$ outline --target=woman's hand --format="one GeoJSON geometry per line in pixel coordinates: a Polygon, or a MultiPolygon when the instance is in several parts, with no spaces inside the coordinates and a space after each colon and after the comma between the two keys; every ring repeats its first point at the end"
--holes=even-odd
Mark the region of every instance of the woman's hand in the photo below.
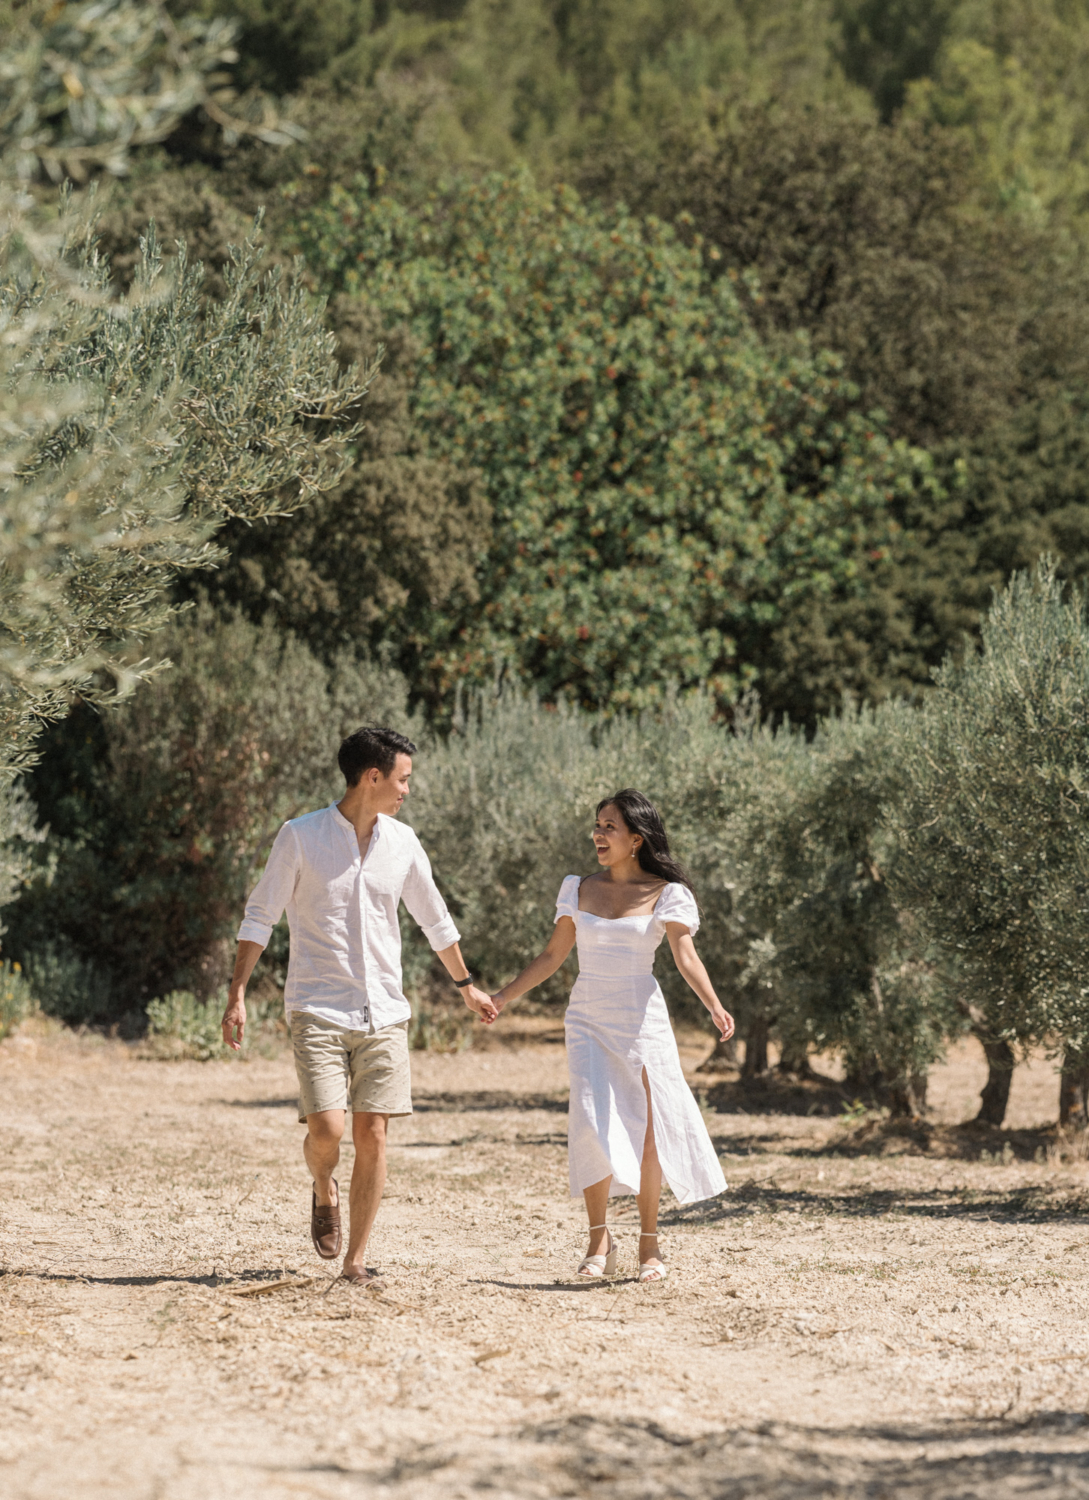
{"type": "Polygon", "coordinates": [[[500,1014],[508,1002],[508,998],[503,989],[491,995],[491,1002],[497,1017],[500,1014]]]}
{"type": "Polygon", "coordinates": [[[719,1005],[711,1007],[711,1017],[720,1034],[720,1039],[725,1043],[735,1032],[735,1023],[733,1017],[719,1005]]]}

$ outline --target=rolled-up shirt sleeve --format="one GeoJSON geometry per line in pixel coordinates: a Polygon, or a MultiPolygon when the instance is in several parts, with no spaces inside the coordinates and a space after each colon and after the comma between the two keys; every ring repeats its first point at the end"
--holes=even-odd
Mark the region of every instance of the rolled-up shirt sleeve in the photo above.
{"type": "Polygon", "coordinates": [[[266,947],[273,929],[279,921],[294,891],[299,869],[297,838],[289,822],[281,827],[272,848],[264,872],[251,894],[247,903],[244,917],[237,934],[238,941],[252,941],[266,947]]]}
{"type": "Polygon", "coordinates": [[[402,898],[408,911],[420,927],[433,951],[439,952],[459,941],[460,934],[436,886],[428,857],[417,840],[413,861],[402,891],[402,898]]]}

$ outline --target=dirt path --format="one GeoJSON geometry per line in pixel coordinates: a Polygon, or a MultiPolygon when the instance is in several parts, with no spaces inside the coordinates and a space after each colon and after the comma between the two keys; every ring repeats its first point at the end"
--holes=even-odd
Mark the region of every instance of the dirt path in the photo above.
{"type": "MultiPolygon", "coordinates": [[[[1027,1161],[948,1131],[928,1144],[815,1115],[755,1112],[726,1087],[711,1092],[727,1112],[707,1112],[731,1190],[721,1201],[664,1213],[672,1278],[661,1286],[571,1284],[581,1246],[582,1208],[566,1200],[564,1059],[556,1042],[414,1060],[418,1114],[395,1127],[390,1190],[371,1249],[390,1280],[382,1300],[333,1283],[310,1250],[290,1059],[203,1064],[142,1062],[121,1045],[65,1037],[0,1044],[0,1487],[4,1500],[219,1500],[224,1497],[559,1497],[736,1497],[1089,1495],[1089,1279],[1089,1171],[1038,1144],[1027,1161]],[[254,1295],[249,1289],[279,1279],[292,1285],[254,1295]]],[[[1054,1114],[1054,1072],[1045,1062],[1017,1075],[1013,1142],[1027,1156],[1032,1126],[1054,1114]]],[[[940,1115],[960,1119],[979,1085],[978,1061],[965,1051],[934,1079],[940,1115]]],[[[629,1199],[613,1214],[629,1274],[637,1245],[629,1199]]]]}

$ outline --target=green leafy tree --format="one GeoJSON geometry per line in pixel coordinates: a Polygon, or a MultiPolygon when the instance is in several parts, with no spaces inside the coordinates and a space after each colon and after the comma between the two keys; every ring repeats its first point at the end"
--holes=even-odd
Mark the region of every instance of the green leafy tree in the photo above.
{"type": "Polygon", "coordinates": [[[527,161],[550,177],[592,137],[601,135],[651,143],[666,125],[703,119],[711,102],[792,94],[806,98],[867,96],[849,84],[834,54],[839,32],[828,5],[810,0],[769,0],[759,8],[733,0],[509,0],[500,7],[487,0],[406,0],[402,4],[336,0],[323,6],[299,0],[173,0],[178,12],[231,17],[240,24],[241,77],[272,89],[322,90],[328,110],[344,111],[344,127],[350,131],[350,109],[367,109],[376,91],[414,123],[416,143],[448,168],[481,163],[504,169],[527,161]]]}
{"type": "MultiPolygon", "coordinates": [[[[479,472],[431,451],[422,427],[413,420],[409,403],[420,349],[401,327],[385,338],[381,374],[368,391],[366,427],[353,445],[353,465],[341,481],[289,518],[276,517],[257,525],[242,520],[227,526],[221,536],[230,556],[211,581],[199,574],[200,584],[221,599],[242,606],[254,619],[269,614],[328,660],[347,644],[378,646],[384,641],[402,663],[413,667],[419,651],[430,643],[420,635],[420,622],[450,608],[478,603],[477,563],[491,541],[490,513],[479,472]]],[[[341,360],[365,359],[380,345],[373,318],[358,299],[343,298],[331,309],[341,360]]]]}
{"type": "Polygon", "coordinates": [[[1067,1079],[1083,1076],[1089,1045],[1084,959],[1089,932],[1089,822],[1086,813],[1089,743],[1085,730],[1089,687],[1089,627],[1081,598],[1067,599],[1051,565],[1040,565],[1032,575],[1019,574],[996,600],[983,626],[981,650],[942,667],[931,695],[904,740],[904,793],[890,811],[888,824],[903,851],[894,871],[898,898],[913,909],[955,965],[955,999],[987,1052],[990,1070],[978,1118],[997,1125],[1004,1118],[1016,1048],[1060,1041],[1066,1050],[1067,1079]]]}
{"type": "Polygon", "coordinates": [[[841,352],[865,407],[884,410],[893,431],[927,447],[951,438],[975,438],[1021,403],[1044,375],[1081,385],[1085,372],[1084,279],[1044,228],[1015,213],[982,212],[983,184],[971,148],[958,132],[906,121],[891,129],[837,106],[809,108],[780,104],[744,109],[706,136],[679,132],[664,141],[659,158],[649,164],[630,151],[607,146],[585,160],[578,180],[586,192],[675,222],[685,239],[701,243],[709,274],[756,273],[752,284],[740,283],[750,315],[767,336],[808,329],[816,345],[841,352]]]}
{"type": "Polygon", "coordinates": [[[841,29],[837,50],[847,76],[870,92],[884,121],[889,121],[903,103],[907,84],[930,74],[960,6],[957,0],[837,0],[834,10],[841,29]]]}
{"type": "Polygon", "coordinates": [[[1089,7],[1081,0],[989,0],[983,4],[958,3],[940,49],[926,73],[906,88],[905,114],[958,131],[969,145],[994,202],[1015,208],[1060,232],[1073,229],[1081,245],[1085,243],[1088,180],[1084,149],[1089,133],[1089,63],[1085,43],[1089,27],[1089,7]]]}
{"type": "Polygon", "coordinates": [[[975,152],[961,132],[905,120],[891,128],[831,106],[801,110],[788,104],[741,111],[704,138],[682,132],[666,140],[653,169],[631,150],[607,146],[585,159],[580,180],[588,191],[673,220],[684,237],[702,245],[710,274],[756,272],[746,292],[746,309],[766,338],[788,337],[798,328],[841,354],[864,407],[884,410],[891,430],[929,448],[943,483],[910,491],[897,514],[902,529],[889,557],[868,572],[867,585],[845,599],[821,595],[803,602],[775,632],[762,686],[770,701],[778,701],[780,672],[828,686],[818,696],[833,704],[845,686],[872,700],[927,686],[931,670],[978,625],[994,587],[1050,549],[1068,576],[1081,577],[1085,425],[1086,266],[1065,239],[1011,207],[996,209],[975,152]]]}
{"type": "MultiPolygon", "coordinates": [[[[583,704],[638,708],[660,700],[665,682],[708,682],[726,696],[760,671],[767,636],[789,605],[815,594],[852,595],[866,561],[881,557],[895,534],[892,506],[925,476],[923,457],[886,439],[878,422],[862,416],[835,362],[799,342],[771,351],[752,333],[730,280],[708,281],[699,256],[664,227],[590,209],[568,190],[543,195],[523,179],[492,179],[477,187],[465,183],[415,213],[386,199],[337,192],[298,222],[297,239],[325,287],[357,292],[386,327],[405,326],[421,352],[408,408],[431,453],[481,476],[494,519],[493,543],[478,567],[480,609],[436,611],[419,623],[422,647],[413,676],[437,700],[461,677],[486,678],[505,659],[549,695],[570,691],[583,704]]],[[[800,715],[813,711],[803,682],[789,685],[800,715]]]]}

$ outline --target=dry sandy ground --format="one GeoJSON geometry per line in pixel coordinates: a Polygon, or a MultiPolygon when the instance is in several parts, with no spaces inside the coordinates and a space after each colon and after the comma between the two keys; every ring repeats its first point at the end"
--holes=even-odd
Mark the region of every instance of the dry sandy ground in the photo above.
{"type": "Polygon", "coordinates": [[[979,1060],[967,1047],[934,1077],[937,1128],[914,1137],[821,1115],[829,1090],[744,1093],[730,1081],[711,1088],[707,1118],[731,1187],[723,1198],[686,1210],[665,1204],[670,1281],[641,1288],[631,1277],[637,1244],[630,1199],[613,1205],[625,1274],[612,1284],[574,1284],[583,1212],[566,1198],[564,1057],[557,1030],[542,1024],[463,1056],[416,1056],[417,1115],[394,1126],[390,1188],[371,1250],[389,1279],[384,1298],[338,1285],[312,1253],[289,1058],[203,1064],[142,1061],[123,1045],[64,1035],[0,1044],[0,1494],[7,1500],[169,1500],[516,1497],[772,1497],[1060,1497],[1088,1495],[1089,1185],[1085,1161],[1065,1159],[1041,1124],[1054,1116],[1055,1073],[1044,1060],[1018,1072],[1008,1136],[942,1128],[971,1110],[981,1079],[979,1060]]]}

